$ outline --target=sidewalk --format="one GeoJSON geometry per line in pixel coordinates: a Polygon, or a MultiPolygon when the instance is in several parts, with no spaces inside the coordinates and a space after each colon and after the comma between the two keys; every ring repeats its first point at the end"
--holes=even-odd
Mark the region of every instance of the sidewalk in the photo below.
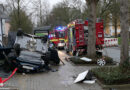
{"type": "MultiPolygon", "coordinates": [[[[65,61],[66,66],[65,64],[63,67],[62,63],[59,67],[54,67],[57,68],[58,68],[59,71],[57,72],[51,72],[45,73],[47,72],[42,73],[32,74],[20,75],[22,74],[16,74],[12,79],[8,81],[6,86],[15,86],[21,90],[102,90],[102,88],[96,83],[91,85],[89,84],[82,84],[84,83],[75,84],[73,83],[74,79],[74,77],[75,77],[80,73],[88,69],[93,68],[90,66],[76,66],[70,63],[65,61]]],[[[64,53],[60,51],[59,52],[60,58],[63,60],[67,55],[64,53]]]]}

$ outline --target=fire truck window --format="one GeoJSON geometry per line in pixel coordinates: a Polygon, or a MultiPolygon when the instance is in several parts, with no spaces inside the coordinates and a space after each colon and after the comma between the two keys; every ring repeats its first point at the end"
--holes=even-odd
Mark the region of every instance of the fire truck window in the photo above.
{"type": "Polygon", "coordinates": [[[75,39],[75,28],[71,29],[73,30],[72,33],[73,31],[73,35],[75,39]]]}
{"type": "Polygon", "coordinates": [[[50,34],[49,37],[51,37],[51,38],[56,36],[54,35],[56,34],[50,34]]]}
{"type": "Polygon", "coordinates": [[[102,37],[102,33],[98,33],[98,37],[102,37]]]}
{"type": "Polygon", "coordinates": [[[58,32],[59,36],[59,38],[64,38],[65,37],[65,33],[63,32],[58,32]]]}
{"type": "Polygon", "coordinates": [[[76,35],[75,28],[72,29],[73,31],[72,30],[73,34],[73,44],[75,47],[76,43],[76,35]]]}
{"type": "Polygon", "coordinates": [[[88,31],[88,26],[84,26],[84,31],[88,31]]]}

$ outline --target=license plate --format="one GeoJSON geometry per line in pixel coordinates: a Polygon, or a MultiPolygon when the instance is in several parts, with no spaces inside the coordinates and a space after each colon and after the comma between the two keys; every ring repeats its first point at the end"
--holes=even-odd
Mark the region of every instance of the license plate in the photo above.
{"type": "Polygon", "coordinates": [[[33,70],[35,69],[32,67],[27,66],[23,66],[24,69],[28,69],[33,70]]]}

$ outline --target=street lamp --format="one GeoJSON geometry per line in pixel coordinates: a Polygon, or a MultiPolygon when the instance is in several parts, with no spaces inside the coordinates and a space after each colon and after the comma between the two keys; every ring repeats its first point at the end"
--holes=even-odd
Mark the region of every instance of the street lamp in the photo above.
{"type": "Polygon", "coordinates": [[[2,40],[3,36],[2,25],[2,18],[0,18],[0,44],[2,47],[2,40]]]}

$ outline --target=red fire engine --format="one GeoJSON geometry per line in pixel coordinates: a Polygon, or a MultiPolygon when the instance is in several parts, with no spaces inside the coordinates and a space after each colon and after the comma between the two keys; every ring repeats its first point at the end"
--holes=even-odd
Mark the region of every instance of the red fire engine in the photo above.
{"type": "MultiPolygon", "coordinates": [[[[83,52],[87,52],[87,48],[88,32],[88,23],[87,19],[86,21],[81,20],[83,19],[79,19],[74,21],[70,23],[69,23],[67,27],[68,27],[68,30],[66,30],[66,34],[68,37],[66,44],[66,48],[65,48],[67,52],[72,52],[72,55],[76,55],[77,54],[81,51],[83,52]]],[[[102,48],[103,43],[104,45],[104,36],[103,25],[103,21],[102,21],[99,19],[97,19],[96,26],[96,46],[97,50],[101,50],[102,48]]]]}
{"type": "Polygon", "coordinates": [[[64,26],[57,26],[57,27],[53,29],[54,30],[50,32],[49,36],[51,43],[52,41],[54,45],[58,48],[64,48],[66,39],[65,30],[68,28],[64,26]]]}

